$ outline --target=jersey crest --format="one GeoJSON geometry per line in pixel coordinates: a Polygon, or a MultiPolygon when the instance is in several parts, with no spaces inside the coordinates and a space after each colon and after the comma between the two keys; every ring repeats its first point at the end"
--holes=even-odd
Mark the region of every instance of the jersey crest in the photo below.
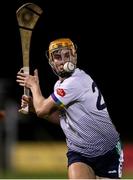
{"type": "Polygon", "coordinates": [[[57,94],[62,97],[64,97],[66,93],[65,93],[64,89],[58,88],[57,90],[57,94]]]}

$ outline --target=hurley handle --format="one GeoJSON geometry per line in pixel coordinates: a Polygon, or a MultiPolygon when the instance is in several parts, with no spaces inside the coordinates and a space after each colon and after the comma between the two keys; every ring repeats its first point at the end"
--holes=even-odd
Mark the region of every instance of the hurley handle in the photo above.
{"type": "MultiPolygon", "coordinates": [[[[29,112],[29,106],[27,103],[27,106],[23,108],[22,108],[18,111],[24,114],[28,114],[29,112]]],[[[24,94],[25,96],[29,96],[30,92],[29,88],[24,87],[24,94]]],[[[24,73],[25,74],[29,74],[29,67],[24,67],[22,68],[24,73]]]]}

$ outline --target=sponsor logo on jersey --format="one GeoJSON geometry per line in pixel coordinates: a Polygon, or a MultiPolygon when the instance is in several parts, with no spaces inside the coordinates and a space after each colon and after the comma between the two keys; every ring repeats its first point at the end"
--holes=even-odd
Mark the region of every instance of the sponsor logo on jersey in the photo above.
{"type": "Polygon", "coordinates": [[[57,90],[57,94],[62,97],[64,97],[66,93],[65,93],[64,89],[58,88],[57,90]]]}

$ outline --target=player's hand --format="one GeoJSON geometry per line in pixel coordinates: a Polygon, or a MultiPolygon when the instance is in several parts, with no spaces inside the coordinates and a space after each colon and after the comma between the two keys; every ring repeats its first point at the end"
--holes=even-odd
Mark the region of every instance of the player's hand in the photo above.
{"type": "Polygon", "coordinates": [[[29,111],[35,113],[35,110],[33,104],[33,100],[31,96],[29,96],[23,95],[21,101],[21,108],[23,108],[27,107],[28,104],[29,110],[29,111]]]}
{"type": "Polygon", "coordinates": [[[34,87],[35,86],[39,86],[39,81],[37,68],[35,71],[34,69],[34,75],[30,75],[23,73],[23,68],[21,68],[19,72],[17,74],[17,80],[16,81],[20,84],[18,85],[23,86],[27,88],[31,88],[30,89],[34,87]]]}

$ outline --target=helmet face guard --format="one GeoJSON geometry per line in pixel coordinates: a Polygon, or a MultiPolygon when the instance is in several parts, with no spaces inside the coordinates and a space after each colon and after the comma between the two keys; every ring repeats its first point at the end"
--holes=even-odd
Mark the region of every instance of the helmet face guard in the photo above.
{"type": "Polygon", "coordinates": [[[48,50],[46,55],[49,61],[49,63],[56,75],[57,75],[61,77],[70,76],[74,71],[76,67],[77,60],[76,47],[73,43],[69,38],[62,38],[51,42],[49,46],[49,50],[48,50]],[[60,72],[57,72],[55,67],[54,64],[54,59],[60,59],[64,61],[65,62],[64,66],[64,70],[60,72]]]}

